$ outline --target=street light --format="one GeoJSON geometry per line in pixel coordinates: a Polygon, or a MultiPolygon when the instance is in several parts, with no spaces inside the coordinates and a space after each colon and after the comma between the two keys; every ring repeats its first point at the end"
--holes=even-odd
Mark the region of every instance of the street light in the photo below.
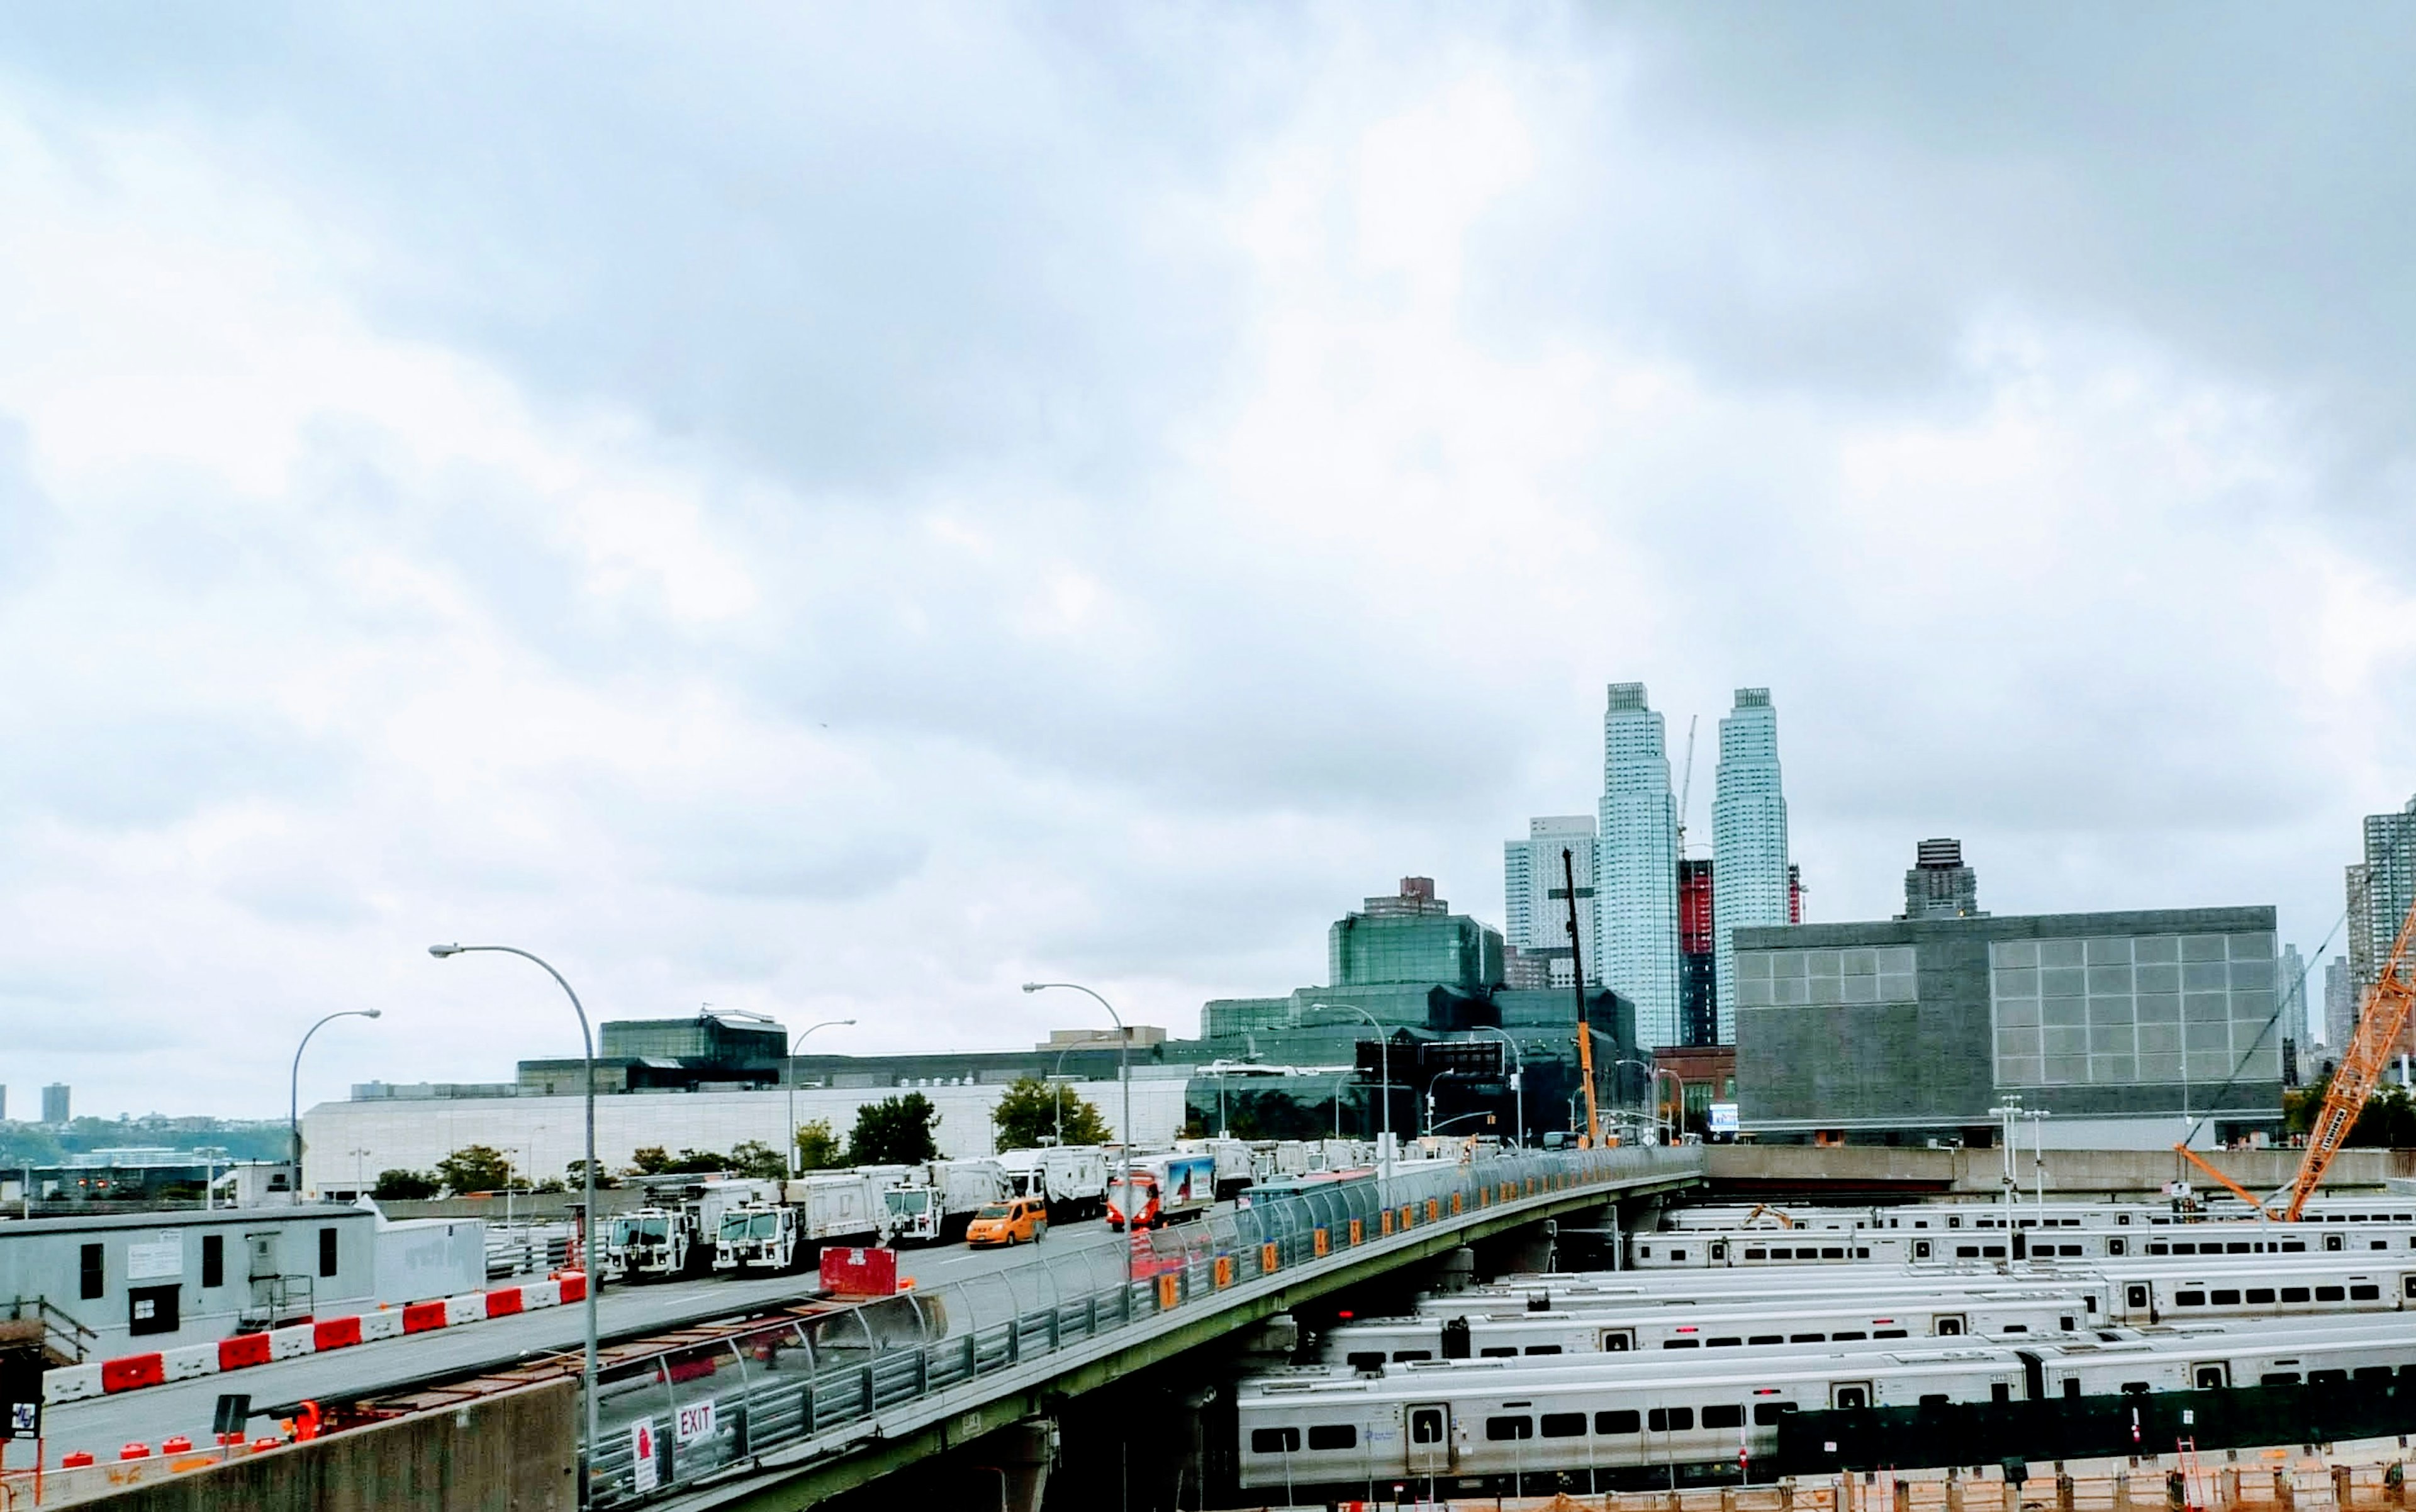
{"type": "Polygon", "coordinates": [[[1515,1062],[1510,1082],[1514,1092],[1516,1126],[1514,1133],[1514,1144],[1523,1148],[1524,1135],[1523,1104],[1523,1057],[1514,1037],[1499,1028],[1488,1026],[1476,1026],[1475,1032],[1492,1034],[1502,1037],[1510,1050],[1515,1062]]]}
{"type": "Polygon", "coordinates": [[[1380,1141],[1380,1184],[1389,1190],[1392,1158],[1389,1119],[1389,1045],[1381,1023],[1367,1010],[1354,1005],[1314,1003],[1307,1005],[1306,1011],[1350,1012],[1366,1021],[1376,1032],[1380,1051],[1380,1075],[1382,1103],[1380,1141]]]}
{"type": "Polygon", "coordinates": [[[429,954],[440,960],[464,953],[482,951],[511,954],[531,960],[553,978],[569,999],[581,1029],[584,1092],[584,1153],[582,1185],[584,1232],[581,1253],[584,1307],[584,1353],[581,1372],[588,1461],[591,1467],[600,1444],[597,1390],[598,1331],[596,1255],[595,1073],[593,1038],[583,1006],[568,983],[550,963],[531,952],[508,945],[464,945],[458,943],[430,945],[429,954]]]}
{"type": "MultiPolygon", "coordinates": [[[[1457,1067],[1445,1067],[1429,1080],[1425,1099],[1427,1135],[1432,1135],[1435,1130],[1434,1115],[1437,1111],[1437,1097],[1434,1090],[1435,1084],[1446,1077],[1457,1074],[1466,1077],[1472,1074],[1457,1067]]],[[[1449,1122],[1460,1121],[1458,1116],[1449,1122]]]]}
{"type": "Polygon", "coordinates": [[[794,1063],[797,1045],[816,1030],[836,1025],[853,1025],[858,1021],[853,1018],[816,1022],[802,1031],[790,1041],[787,1075],[788,1169],[792,1177],[801,1174],[794,1100],[796,1068],[794,1063]]]}
{"type": "Polygon", "coordinates": [[[1080,984],[1058,982],[1026,982],[1021,990],[1028,994],[1050,989],[1077,990],[1090,996],[1109,1013],[1118,1030],[1119,1079],[1122,1085],[1122,1117],[1118,1132],[1122,1149],[1122,1185],[1127,1242],[1124,1247],[1125,1262],[1127,1293],[1125,1306],[1130,1307],[1129,1288],[1133,1278],[1132,1236],[1138,1215],[1132,1212],[1131,1160],[1134,1133],[1132,1122],[1128,1056],[1129,1034],[1118,1013],[1103,995],[1080,984]]]}
{"type": "Polygon", "coordinates": [[[303,1051],[319,1029],[340,1018],[355,1016],[373,1020],[382,1017],[382,1009],[372,1008],[362,1010],[344,1010],[327,1015],[317,1021],[303,1036],[294,1054],[290,1081],[289,1120],[293,1170],[291,1197],[297,1205],[301,1202],[303,1148],[298,1121],[298,1067],[303,1051]]]}

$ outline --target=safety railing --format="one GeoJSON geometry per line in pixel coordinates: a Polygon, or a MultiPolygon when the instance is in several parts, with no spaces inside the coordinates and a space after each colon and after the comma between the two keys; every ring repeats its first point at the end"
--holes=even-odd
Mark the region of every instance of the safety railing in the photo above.
{"type": "Polygon", "coordinates": [[[1133,1235],[1126,1244],[1050,1251],[1044,1242],[1028,1260],[989,1273],[614,1366],[598,1382],[599,1441],[590,1456],[590,1505],[623,1505],[680,1488],[915,1401],[1065,1352],[1283,1274],[1316,1269],[1406,1244],[1427,1229],[1468,1221],[1495,1208],[1533,1203],[1568,1192],[1700,1170],[1700,1150],[1681,1147],[1576,1151],[1499,1157],[1470,1164],[1435,1160],[1399,1164],[1388,1180],[1342,1181],[1133,1235]]]}

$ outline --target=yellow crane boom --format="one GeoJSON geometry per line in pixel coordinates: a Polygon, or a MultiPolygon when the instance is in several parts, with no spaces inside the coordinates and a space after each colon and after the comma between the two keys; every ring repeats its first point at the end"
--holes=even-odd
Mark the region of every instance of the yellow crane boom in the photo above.
{"type": "Polygon", "coordinates": [[[2350,1041],[2337,1066],[2311,1129],[2301,1167],[2288,1188],[2282,1218],[2296,1221],[2333,1157],[2343,1146],[2379,1080],[2416,1004],[2416,985],[2410,982],[2411,944],[2416,942],[2416,906],[2411,906],[2374,984],[2368,989],[2350,1041]]]}

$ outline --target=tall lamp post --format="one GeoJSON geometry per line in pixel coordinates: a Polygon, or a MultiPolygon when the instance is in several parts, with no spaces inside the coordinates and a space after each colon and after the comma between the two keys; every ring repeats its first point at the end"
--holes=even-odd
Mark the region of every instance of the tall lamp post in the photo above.
{"type": "MultiPolygon", "coordinates": [[[[540,957],[517,947],[497,945],[465,945],[457,943],[430,945],[429,954],[440,960],[469,952],[508,953],[532,961],[552,977],[569,999],[581,1029],[584,1092],[584,1158],[582,1167],[583,1232],[581,1260],[583,1275],[584,1352],[581,1374],[587,1457],[590,1467],[599,1447],[599,1415],[597,1395],[598,1338],[596,1239],[594,1042],[588,1021],[577,994],[561,974],[540,957]]],[[[580,1502],[588,1501],[583,1488],[580,1502]]]]}
{"type": "Polygon", "coordinates": [[[291,1148],[293,1167],[292,1196],[297,1205],[302,1198],[302,1174],[303,1148],[298,1121],[298,1069],[303,1051],[319,1029],[338,1019],[348,1017],[361,1017],[373,1020],[382,1017],[382,1009],[371,1008],[361,1010],[344,1010],[330,1014],[318,1021],[305,1033],[295,1051],[291,1073],[289,1115],[291,1148]]]}
{"type": "Polygon", "coordinates": [[[1477,1026],[1475,1032],[1491,1034],[1502,1038],[1512,1054],[1515,1066],[1510,1079],[1514,1096],[1516,1124],[1514,1144],[1523,1149],[1524,1136],[1523,1101],[1523,1057],[1514,1037],[1498,1028],[1490,1026],[1477,1026]]]}
{"type": "MultiPolygon", "coordinates": [[[[1128,1210],[1132,1206],[1131,1164],[1134,1131],[1132,1123],[1128,1055],[1129,1035],[1120,1015],[1101,994],[1080,984],[1061,982],[1026,982],[1021,990],[1028,994],[1050,989],[1077,990],[1090,996],[1107,1011],[1117,1028],[1122,1104],[1122,1117],[1118,1132],[1122,1150],[1122,1183],[1125,1204],[1128,1210]]],[[[1135,1214],[1128,1211],[1125,1214],[1127,1241],[1125,1246],[1127,1293],[1125,1305],[1130,1306],[1129,1289],[1134,1274],[1131,1237],[1135,1214]]]]}
{"type": "MultiPolygon", "coordinates": [[[[1650,1063],[1631,1058],[1621,1058],[1612,1063],[1613,1071],[1622,1066],[1634,1066],[1646,1072],[1646,1089],[1643,1101],[1648,1105],[1652,1102],[1652,1089],[1659,1073],[1656,1067],[1650,1063]]],[[[1652,1126],[1657,1131],[1661,1123],[1657,1110],[1639,1107],[1638,1115],[1641,1119],[1649,1115],[1652,1126]]]]}
{"type": "Polygon", "coordinates": [[[853,1018],[820,1021],[807,1027],[792,1039],[789,1049],[789,1064],[786,1077],[787,1088],[788,1157],[785,1165],[793,1178],[801,1173],[797,1136],[798,1129],[794,1106],[796,1046],[818,1029],[838,1025],[853,1025],[858,1021],[853,1018]]]}
{"type": "Polygon", "coordinates": [[[1350,1012],[1367,1021],[1375,1032],[1380,1050],[1380,1076],[1382,1102],[1380,1144],[1380,1182],[1388,1192],[1392,1167],[1392,1157],[1389,1118],[1390,1104],[1389,1047],[1382,1026],[1367,1010],[1348,1005],[1341,1005],[1315,1003],[1307,1005],[1306,1012],[1350,1012]]]}

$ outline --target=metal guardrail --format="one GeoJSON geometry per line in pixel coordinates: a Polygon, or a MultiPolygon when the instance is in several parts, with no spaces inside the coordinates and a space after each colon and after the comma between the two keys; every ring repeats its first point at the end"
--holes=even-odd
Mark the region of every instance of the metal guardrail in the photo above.
{"type": "Polygon", "coordinates": [[[1024,1263],[816,1317],[622,1363],[604,1371],[597,1387],[601,1440],[590,1458],[590,1506],[629,1505],[740,1468],[768,1452],[796,1446],[902,1405],[1073,1349],[1278,1274],[1313,1274],[1406,1245],[1425,1231],[1498,1208],[1534,1203],[1573,1191],[1701,1170],[1699,1149],[1629,1148],[1502,1157],[1469,1165],[1418,1161],[1388,1181],[1337,1184],[1131,1236],[1132,1274],[1126,1280],[1124,1246],[1095,1246],[1051,1255],[1043,1243],[1024,1263]]]}

